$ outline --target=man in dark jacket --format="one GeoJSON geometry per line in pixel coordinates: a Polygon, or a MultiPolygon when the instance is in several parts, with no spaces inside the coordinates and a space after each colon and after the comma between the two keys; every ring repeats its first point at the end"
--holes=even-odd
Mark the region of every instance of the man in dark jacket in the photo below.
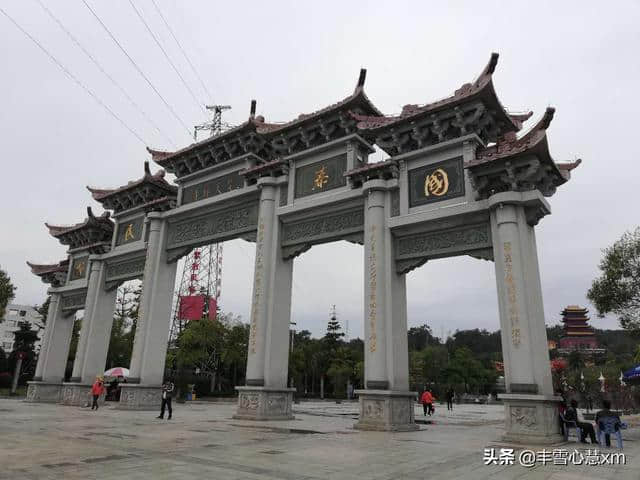
{"type": "Polygon", "coordinates": [[[566,421],[575,421],[577,425],[581,430],[581,442],[586,444],[586,436],[589,435],[592,444],[598,443],[597,442],[593,425],[590,423],[584,422],[580,422],[578,418],[577,406],[578,406],[577,402],[574,398],[570,403],[570,406],[565,410],[564,416],[566,421]]]}
{"type": "Polygon", "coordinates": [[[161,410],[160,414],[157,418],[162,419],[164,418],[165,406],[168,411],[168,420],[172,418],[172,406],[171,402],[172,396],[175,386],[171,381],[166,381],[162,386],[162,393],[161,410]]]}

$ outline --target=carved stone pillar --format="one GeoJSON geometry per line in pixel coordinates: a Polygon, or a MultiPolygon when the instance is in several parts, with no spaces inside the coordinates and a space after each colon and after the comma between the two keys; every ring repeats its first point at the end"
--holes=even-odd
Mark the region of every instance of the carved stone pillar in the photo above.
{"type": "Polygon", "coordinates": [[[386,180],[371,180],[362,185],[365,196],[364,266],[365,320],[365,389],[356,391],[360,399],[360,419],[355,428],[369,430],[414,430],[418,428],[414,421],[413,403],[416,393],[408,391],[408,360],[405,275],[396,273],[392,237],[387,223],[391,208],[391,195],[386,180]]]}
{"type": "Polygon", "coordinates": [[[258,420],[280,420],[293,418],[292,412],[293,388],[287,388],[289,324],[290,320],[292,273],[293,260],[284,260],[281,251],[281,228],[276,213],[276,202],[279,197],[279,190],[288,186],[269,176],[258,180],[258,185],[261,190],[256,243],[256,249],[248,357],[247,365],[246,386],[238,386],[238,409],[234,418],[258,420]]]}
{"type": "Polygon", "coordinates": [[[530,218],[529,212],[546,212],[548,207],[543,199],[517,192],[503,192],[489,198],[501,331],[506,393],[500,396],[505,405],[506,425],[505,440],[522,443],[554,443],[562,440],[557,417],[557,403],[561,398],[554,396],[550,367],[534,229],[532,225],[537,223],[537,218],[530,218]]]}
{"type": "Polygon", "coordinates": [[[96,377],[103,375],[112,327],[117,290],[105,291],[106,263],[101,260],[92,259],[85,306],[85,312],[71,381],[63,385],[61,402],[66,405],[83,405],[87,403],[89,389],[96,377]]]}
{"type": "Polygon", "coordinates": [[[170,322],[173,293],[177,263],[167,263],[166,243],[168,224],[158,212],[148,213],[149,219],[147,249],[142,292],[137,326],[130,368],[130,378],[127,384],[122,384],[119,408],[130,409],[150,409],[159,408],[161,400],[161,386],[163,379],[170,322]]]}
{"type": "Polygon", "coordinates": [[[34,381],[28,383],[27,401],[34,402],[50,402],[54,403],[59,401],[62,384],[64,377],[73,327],[74,321],[74,315],[63,316],[61,293],[51,292],[51,299],[48,311],[44,337],[39,356],[34,381]]]}

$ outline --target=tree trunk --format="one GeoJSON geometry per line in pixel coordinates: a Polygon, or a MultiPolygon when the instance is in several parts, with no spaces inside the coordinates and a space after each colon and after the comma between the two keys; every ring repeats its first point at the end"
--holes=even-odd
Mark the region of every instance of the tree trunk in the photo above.
{"type": "Polygon", "coordinates": [[[210,380],[210,392],[212,393],[215,391],[216,377],[216,371],[212,372],[210,380]]]}
{"type": "Polygon", "coordinates": [[[323,399],[324,399],[324,377],[325,376],[321,375],[320,380],[320,398],[323,399]]]}

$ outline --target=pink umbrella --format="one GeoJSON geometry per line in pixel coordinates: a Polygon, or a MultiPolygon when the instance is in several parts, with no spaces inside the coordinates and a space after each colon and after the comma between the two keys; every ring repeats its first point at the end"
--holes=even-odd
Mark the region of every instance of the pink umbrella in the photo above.
{"type": "Polygon", "coordinates": [[[104,372],[104,376],[107,377],[128,377],[129,375],[129,369],[121,367],[114,367],[104,372]]]}

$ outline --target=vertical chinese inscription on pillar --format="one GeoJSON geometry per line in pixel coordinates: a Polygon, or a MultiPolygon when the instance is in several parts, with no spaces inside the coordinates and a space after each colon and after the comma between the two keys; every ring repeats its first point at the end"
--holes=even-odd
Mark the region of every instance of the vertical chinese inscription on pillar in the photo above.
{"type": "Polygon", "coordinates": [[[375,352],[377,348],[377,336],[376,332],[377,312],[377,299],[376,295],[377,279],[376,239],[376,225],[371,225],[370,230],[370,254],[368,259],[369,265],[369,315],[368,319],[370,328],[369,345],[369,349],[371,353],[375,352]]]}
{"type": "Polygon", "coordinates": [[[516,288],[513,276],[512,251],[511,242],[504,242],[504,260],[505,282],[507,294],[507,311],[509,318],[511,329],[512,342],[515,347],[519,346],[521,342],[521,331],[520,331],[516,288]]]}
{"type": "Polygon", "coordinates": [[[263,249],[265,230],[264,222],[260,219],[257,232],[256,243],[256,257],[254,285],[254,294],[252,306],[250,329],[250,341],[249,339],[250,353],[252,354],[256,354],[257,328],[257,319],[259,312],[259,304],[262,293],[263,259],[263,249]]]}

